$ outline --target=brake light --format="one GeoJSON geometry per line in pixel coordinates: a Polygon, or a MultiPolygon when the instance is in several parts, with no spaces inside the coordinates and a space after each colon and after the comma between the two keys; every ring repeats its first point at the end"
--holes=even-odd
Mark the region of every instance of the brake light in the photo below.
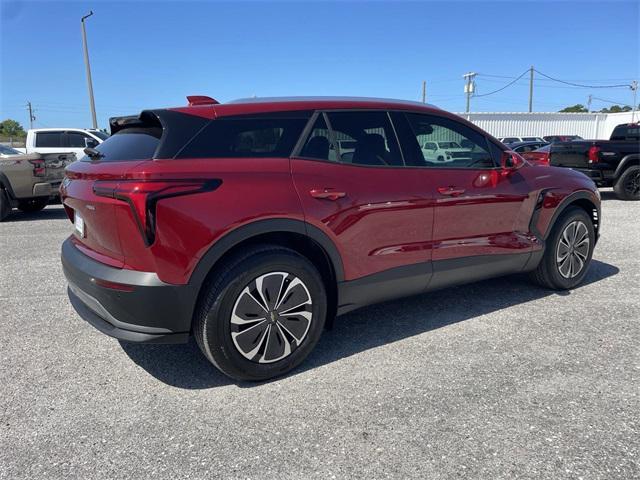
{"type": "Polygon", "coordinates": [[[121,200],[128,203],[144,240],[146,245],[151,245],[155,237],[155,215],[157,202],[163,199],[212,191],[219,187],[222,181],[218,179],[190,179],[164,180],[142,180],[98,181],[94,183],[93,190],[96,195],[121,200]]]}
{"type": "Polygon", "coordinates": [[[594,145],[589,148],[588,153],[588,163],[598,163],[599,161],[599,155],[600,149],[599,147],[594,145]]]}
{"type": "Polygon", "coordinates": [[[33,165],[33,176],[40,177],[44,177],[46,174],[46,170],[45,163],[44,159],[33,159],[28,161],[33,165]]]}

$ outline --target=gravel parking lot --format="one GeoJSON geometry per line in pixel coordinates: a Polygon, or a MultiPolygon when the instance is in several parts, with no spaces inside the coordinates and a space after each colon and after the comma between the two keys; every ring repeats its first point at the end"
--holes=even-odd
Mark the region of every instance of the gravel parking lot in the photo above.
{"type": "Polygon", "coordinates": [[[302,368],[281,380],[260,384],[234,384],[208,364],[194,343],[178,346],[124,345],[97,332],[77,316],[68,302],[59,259],[60,244],[73,228],[58,205],[32,216],[15,213],[0,228],[1,267],[0,272],[0,478],[8,478],[228,478],[541,478],[628,479],[640,476],[640,249],[640,203],[618,202],[610,192],[603,192],[603,233],[585,284],[571,293],[554,293],[537,288],[520,276],[489,281],[371,307],[340,317],[302,368]]]}

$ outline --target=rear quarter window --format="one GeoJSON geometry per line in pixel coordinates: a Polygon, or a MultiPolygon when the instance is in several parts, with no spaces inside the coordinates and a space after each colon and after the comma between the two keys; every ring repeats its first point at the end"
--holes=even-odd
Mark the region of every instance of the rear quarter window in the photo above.
{"type": "MultiPolygon", "coordinates": [[[[159,127],[151,127],[147,128],[126,128],[117,132],[95,148],[104,156],[100,158],[100,161],[111,161],[142,160],[154,158],[155,152],[160,142],[163,130],[159,127]]],[[[88,161],[88,156],[83,158],[88,161]]]]}
{"type": "Polygon", "coordinates": [[[246,116],[224,117],[212,121],[178,153],[177,158],[223,158],[246,157],[288,157],[295,146],[312,112],[282,112],[276,113],[246,116]]]}

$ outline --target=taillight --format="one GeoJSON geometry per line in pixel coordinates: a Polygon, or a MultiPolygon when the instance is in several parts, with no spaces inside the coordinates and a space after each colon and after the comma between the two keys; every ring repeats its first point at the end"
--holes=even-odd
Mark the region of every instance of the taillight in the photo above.
{"type": "Polygon", "coordinates": [[[541,164],[548,166],[550,165],[550,155],[547,151],[546,153],[542,153],[542,154],[539,161],[540,161],[541,164]]]}
{"type": "Polygon", "coordinates": [[[46,174],[46,170],[45,163],[44,159],[33,159],[28,161],[33,165],[33,176],[40,177],[44,177],[46,174]]]}
{"type": "Polygon", "coordinates": [[[589,148],[588,153],[588,163],[598,163],[599,161],[599,155],[600,149],[599,147],[594,145],[589,148]]]}
{"type": "Polygon", "coordinates": [[[146,245],[152,245],[155,235],[155,214],[157,202],[163,199],[174,197],[194,194],[203,192],[212,191],[219,187],[222,181],[218,179],[190,179],[164,180],[142,180],[96,181],[93,186],[93,191],[96,195],[126,201],[130,206],[146,245]]]}

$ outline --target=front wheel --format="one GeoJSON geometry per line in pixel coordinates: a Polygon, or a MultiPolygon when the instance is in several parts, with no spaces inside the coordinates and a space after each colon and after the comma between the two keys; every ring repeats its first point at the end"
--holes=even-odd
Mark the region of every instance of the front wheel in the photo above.
{"type": "Polygon", "coordinates": [[[34,213],[39,211],[43,209],[47,206],[48,202],[48,198],[35,198],[37,199],[32,199],[19,202],[18,209],[25,213],[34,213]]]}
{"type": "Polygon", "coordinates": [[[205,287],[205,294],[201,299],[195,319],[195,337],[205,356],[223,373],[235,379],[256,381],[264,380],[285,374],[300,364],[317,344],[324,326],[327,309],[325,288],[321,277],[313,264],[293,250],[275,246],[265,246],[252,249],[231,259],[214,272],[214,277],[205,287]]]}
{"type": "Polygon", "coordinates": [[[614,185],[614,192],[616,193],[617,197],[623,200],[640,200],[640,166],[633,166],[626,169],[620,176],[614,185]]]}
{"type": "Polygon", "coordinates": [[[544,287],[557,290],[571,289],[579,284],[585,276],[591,260],[595,241],[595,234],[592,221],[583,209],[576,207],[570,207],[557,220],[546,242],[544,255],[539,265],[531,274],[534,281],[544,287]]]}

